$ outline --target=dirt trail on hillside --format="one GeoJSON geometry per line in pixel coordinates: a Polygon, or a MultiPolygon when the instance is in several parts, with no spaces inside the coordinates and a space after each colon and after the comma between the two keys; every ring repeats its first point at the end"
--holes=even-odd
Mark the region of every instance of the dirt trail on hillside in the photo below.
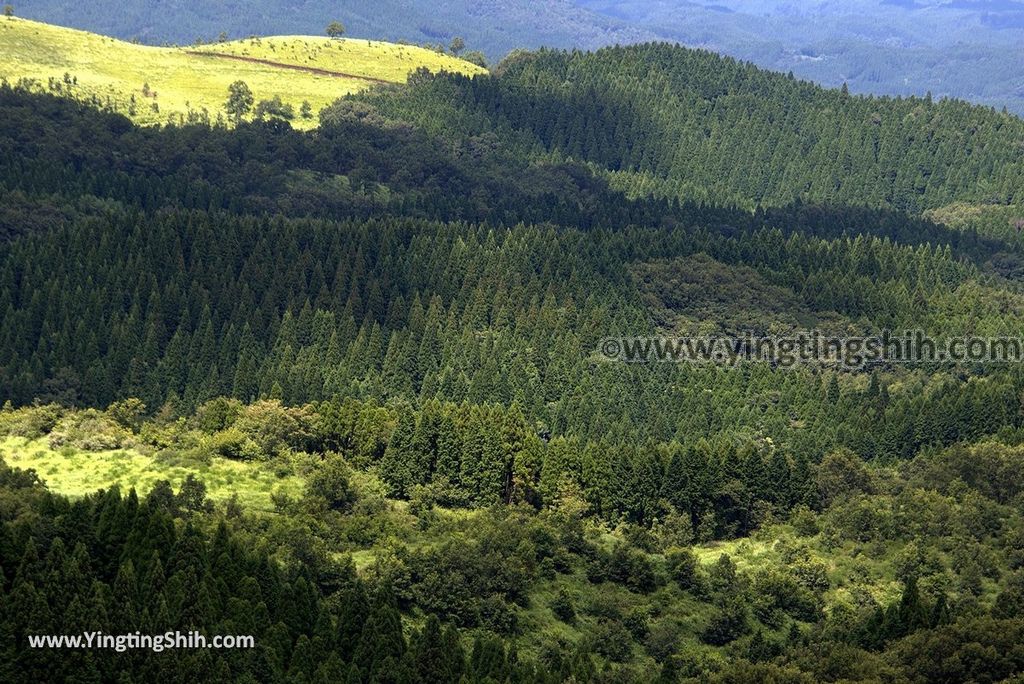
{"type": "Polygon", "coordinates": [[[264,59],[245,56],[195,50],[185,50],[186,54],[207,57],[229,59],[310,73],[332,77],[353,79],[380,84],[387,84],[392,82],[381,79],[319,68],[283,63],[264,59]]]}

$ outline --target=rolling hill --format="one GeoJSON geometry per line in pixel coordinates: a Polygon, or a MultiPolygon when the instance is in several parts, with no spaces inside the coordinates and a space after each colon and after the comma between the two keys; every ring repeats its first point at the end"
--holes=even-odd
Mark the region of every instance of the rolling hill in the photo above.
{"type": "Polygon", "coordinates": [[[238,79],[247,82],[257,102],[277,97],[294,111],[293,126],[308,129],[316,124],[316,112],[342,95],[362,90],[376,83],[404,82],[408,74],[420,68],[475,74],[483,69],[460,59],[418,47],[363,40],[302,36],[281,36],[190,47],[156,47],[133,44],[96,34],[10,17],[0,22],[0,76],[13,84],[26,78],[34,82],[33,89],[52,92],[122,113],[141,124],[156,124],[193,119],[215,121],[223,115],[229,85],[238,79]],[[301,115],[303,101],[310,104],[308,116],[301,115]]]}
{"type": "Polygon", "coordinates": [[[14,3],[17,16],[78,27],[101,33],[158,45],[164,42],[190,43],[199,38],[214,40],[222,30],[232,37],[286,32],[319,34],[331,20],[342,20],[352,34],[376,36],[384,40],[444,43],[459,34],[472,49],[482,49],[495,60],[514,49],[547,46],[572,46],[589,47],[653,39],[657,33],[635,29],[618,19],[606,17],[579,6],[574,0],[507,0],[483,2],[479,0],[453,0],[443,3],[401,0],[380,0],[370,3],[348,0],[300,0],[290,5],[290,11],[284,13],[277,4],[258,0],[244,2],[191,3],[180,0],[137,0],[125,6],[102,0],[85,5],[57,0],[31,0],[14,3]]]}
{"type": "Polygon", "coordinates": [[[247,1],[242,12],[234,2],[187,3],[176,0],[139,0],[127,6],[107,0],[73,4],[62,0],[27,0],[15,3],[19,15],[154,44],[214,39],[223,30],[233,37],[280,32],[319,33],[330,20],[341,19],[354,33],[386,39],[447,44],[456,35],[495,61],[516,48],[550,47],[591,49],[610,45],[662,40],[713,50],[837,88],[846,81],[852,91],[879,94],[952,96],[1024,113],[1024,94],[1019,76],[1024,65],[1018,45],[1024,37],[1024,4],[1015,0],[856,0],[841,3],[827,0],[542,0],[455,0],[445,3],[385,0],[369,4],[352,0],[300,0],[286,12],[266,0],[247,1]]]}

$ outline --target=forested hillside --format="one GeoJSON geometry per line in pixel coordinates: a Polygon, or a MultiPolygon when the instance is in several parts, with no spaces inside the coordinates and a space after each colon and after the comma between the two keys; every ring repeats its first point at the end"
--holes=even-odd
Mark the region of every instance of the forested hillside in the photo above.
{"type": "Polygon", "coordinates": [[[619,335],[779,333],[812,328],[843,336],[913,328],[937,337],[1017,335],[1024,327],[1020,214],[1024,125],[1015,117],[957,102],[855,97],[703,52],[648,44],[589,53],[540,52],[515,56],[489,76],[416,73],[409,81],[339,100],[321,113],[318,129],[301,133],[279,118],[240,122],[232,129],[198,123],[145,128],[77,101],[4,85],[0,94],[0,436],[0,670],[12,679],[82,677],[376,682],[489,681],[998,681],[1024,672],[1021,490],[1024,372],[1013,364],[880,364],[870,367],[619,363],[600,354],[599,340],[619,335]],[[26,635],[82,630],[176,629],[257,636],[254,651],[100,654],[24,650],[26,635]]]}
{"type": "Polygon", "coordinates": [[[843,90],[828,90],[721,56],[659,44],[609,49],[593,53],[546,51],[513,57],[502,64],[497,79],[432,79],[398,97],[367,95],[367,100],[389,117],[412,121],[442,135],[468,130],[475,135],[493,134],[525,153],[583,160],[611,173],[614,185],[632,195],[656,195],[718,203],[781,205],[799,199],[856,205],[889,206],[915,212],[961,200],[1001,204],[1019,201],[1022,169],[1019,151],[1024,137],[1024,123],[1017,117],[951,100],[852,97],[843,90]]]}

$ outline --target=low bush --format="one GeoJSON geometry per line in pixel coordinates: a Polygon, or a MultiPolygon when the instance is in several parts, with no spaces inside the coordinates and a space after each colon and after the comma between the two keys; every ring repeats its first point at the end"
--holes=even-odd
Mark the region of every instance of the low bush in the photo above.
{"type": "Polygon", "coordinates": [[[49,404],[25,407],[13,409],[8,402],[0,413],[0,436],[13,436],[34,439],[45,435],[52,431],[65,412],[64,408],[56,404],[49,404]]]}
{"type": "Polygon", "coordinates": [[[85,451],[102,451],[118,449],[128,445],[132,440],[132,433],[104,412],[91,409],[69,413],[63,417],[50,433],[49,438],[50,447],[55,450],[65,446],[70,446],[85,451]]]}

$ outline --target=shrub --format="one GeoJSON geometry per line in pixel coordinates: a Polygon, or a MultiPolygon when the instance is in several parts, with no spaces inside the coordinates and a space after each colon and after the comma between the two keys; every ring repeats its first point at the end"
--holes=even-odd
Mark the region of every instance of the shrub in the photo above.
{"type": "Polygon", "coordinates": [[[350,482],[351,470],[343,458],[336,454],[330,454],[324,458],[320,466],[309,475],[307,482],[307,494],[325,502],[330,509],[342,511],[349,510],[357,498],[356,493],[350,482]]]}
{"type": "Polygon", "coordinates": [[[218,397],[199,406],[192,421],[196,428],[208,434],[213,434],[231,427],[242,413],[243,409],[242,403],[236,399],[218,397]]]}
{"type": "Polygon", "coordinates": [[[734,595],[740,592],[744,587],[744,577],[738,574],[737,568],[735,563],[728,554],[723,553],[713,565],[708,569],[708,579],[710,588],[713,592],[734,595]]]}
{"type": "Polygon", "coordinates": [[[276,95],[271,99],[265,99],[258,102],[255,109],[255,118],[259,120],[268,119],[275,119],[291,120],[295,118],[295,114],[294,107],[290,104],[283,102],[280,96],[276,95]]]}
{"type": "Polygon", "coordinates": [[[623,623],[636,641],[642,641],[649,633],[648,613],[644,610],[639,608],[630,612],[624,619],[623,623]]]}
{"type": "Polygon", "coordinates": [[[816,535],[820,530],[816,515],[808,508],[804,505],[800,505],[793,509],[790,519],[790,523],[794,528],[797,534],[802,537],[808,537],[816,535]]]}
{"type": "Polygon", "coordinates": [[[129,398],[124,400],[115,402],[108,407],[106,411],[107,416],[122,427],[133,432],[137,432],[141,424],[141,422],[146,410],[146,405],[140,400],[136,398],[129,398]]]}
{"type": "MultiPolygon", "coordinates": [[[[845,539],[866,542],[893,537],[898,532],[894,527],[893,512],[889,501],[882,500],[878,497],[871,497],[863,495],[857,495],[833,505],[824,517],[827,522],[841,539],[845,539]]],[[[830,532],[827,526],[825,532],[830,532]]]]}
{"type": "Polygon", "coordinates": [[[51,449],[58,449],[63,446],[69,446],[86,451],[102,451],[120,448],[130,441],[131,433],[112,419],[106,413],[91,409],[70,413],[63,418],[50,434],[49,441],[51,449]]]}
{"type": "Polygon", "coordinates": [[[175,502],[182,510],[190,512],[208,512],[212,510],[212,505],[207,499],[207,489],[205,484],[190,473],[183,482],[175,498],[175,502]]]}
{"type": "Polygon", "coordinates": [[[673,510],[669,512],[656,528],[657,537],[663,549],[679,546],[686,546],[692,544],[695,537],[691,518],[688,513],[681,514],[673,510]]]}
{"type": "Polygon", "coordinates": [[[827,591],[830,587],[830,581],[828,577],[828,567],[824,562],[809,557],[805,557],[795,562],[791,565],[791,571],[799,583],[808,589],[815,592],[822,592],[827,591]]]}
{"type": "Polygon", "coordinates": [[[214,454],[225,458],[246,460],[255,455],[258,449],[244,433],[236,428],[232,427],[214,433],[207,444],[214,454]]]}
{"type": "Polygon", "coordinates": [[[646,555],[624,544],[618,544],[608,556],[603,560],[604,574],[609,580],[626,586],[632,590],[645,593],[655,590],[657,583],[657,579],[652,565],[646,555]]]}
{"type": "Polygon", "coordinates": [[[675,622],[666,619],[653,623],[644,642],[645,649],[658,662],[665,662],[675,654],[679,647],[681,629],[675,622]]]}
{"type": "Polygon", "coordinates": [[[670,553],[667,558],[668,568],[670,576],[678,585],[683,590],[698,594],[702,593],[705,588],[705,582],[700,570],[698,559],[691,550],[678,550],[670,553]]]}
{"type": "Polygon", "coordinates": [[[746,634],[750,628],[747,606],[738,598],[729,598],[711,620],[700,637],[705,643],[715,646],[723,646],[746,634]]]}
{"type": "Polygon", "coordinates": [[[563,587],[559,591],[555,598],[551,601],[551,608],[555,615],[562,621],[568,624],[572,624],[576,618],[576,614],[574,600],[567,590],[563,587]]]}
{"type": "Polygon", "coordinates": [[[208,450],[200,448],[177,448],[173,447],[162,449],[155,454],[154,461],[161,466],[167,468],[183,468],[187,469],[199,467],[206,467],[211,464],[212,458],[208,450]]]}
{"type": "Polygon", "coordinates": [[[57,404],[51,404],[23,407],[15,410],[7,403],[0,413],[0,435],[8,435],[33,439],[43,436],[52,431],[63,415],[65,410],[57,404]]]}
{"type": "Polygon", "coordinates": [[[484,68],[488,67],[486,56],[480,51],[470,51],[462,54],[462,59],[484,68]]]}
{"type": "Polygon", "coordinates": [[[863,492],[870,493],[872,489],[871,476],[864,463],[857,455],[848,450],[840,450],[827,454],[817,468],[815,480],[822,505],[827,507],[834,501],[850,495],[863,492]]]}
{"type": "Polygon", "coordinates": [[[632,653],[632,641],[630,631],[620,621],[604,621],[598,628],[594,636],[595,641],[594,650],[599,654],[614,662],[625,662],[632,653]]]}
{"type": "Polygon", "coordinates": [[[311,424],[311,417],[305,408],[294,408],[283,406],[279,400],[267,400],[257,402],[244,408],[234,425],[256,445],[258,458],[270,458],[278,455],[289,449],[300,449],[307,446],[312,437],[311,424]]]}
{"type": "Polygon", "coordinates": [[[156,421],[150,421],[143,424],[138,436],[138,441],[144,444],[160,450],[175,447],[180,447],[191,442],[190,436],[186,430],[184,418],[163,423],[156,421]]]}
{"type": "Polygon", "coordinates": [[[481,626],[499,634],[512,634],[516,631],[518,624],[517,616],[511,606],[499,595],[492,595],[478,602],[479,622],[481,626]]]}
{"type": "Polygon", "coordinates": [[[764,624],[776,628],[781,627],[784,623],[784,615],[789,615],[797,620],[812,622],[820,618],[820,602],[813,592],[801,584],[790,572],[767,568],[759,571],[754,580],[753,591],[753,603],[755,616],[764,624]]]}

